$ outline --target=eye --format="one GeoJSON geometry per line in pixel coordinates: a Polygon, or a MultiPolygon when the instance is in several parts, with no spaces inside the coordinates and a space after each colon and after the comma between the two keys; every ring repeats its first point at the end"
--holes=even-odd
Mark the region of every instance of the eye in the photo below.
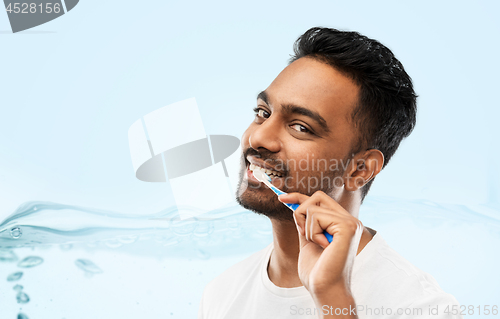
{"type": "Polygon", "coordinates": [[[267,119],[265,118],[269,118],[270,114],[270,113],[263,109],[264,108],[257,107],[252,110],[256,113],[256,117],[267,119]]]}
{"type": "Polygon", "coordinates": [[[293,124],[289,127],[291,127],[295,130],[302,133],[312,133],[311,131],[304,126],[300,124],[293,124]]]}

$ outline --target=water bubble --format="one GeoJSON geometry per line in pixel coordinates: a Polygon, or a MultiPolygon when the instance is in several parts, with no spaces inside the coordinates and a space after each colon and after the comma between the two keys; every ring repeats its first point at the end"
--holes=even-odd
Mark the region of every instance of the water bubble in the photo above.
{"type": "Polygon", "coordinates": [[[72,249],[73,245],[70,243],[66,243],[68,244],[63,244],[59,245],[59,248],[63,251],[68,251],[72,249]]]}
{"type": "Polygon", "coordinates": [[[22,313],[19,313],[17,317],[17,319],[28,319],[30,318],[26,315],[22,313]]]}
{"type": "Polygon", "coordinates": [[[171,225],[171,228],[175,234],[181,236],[185,236],[189,235],[193,232],[196,227],[196,223],[193,223],[195,222],[188,220],[184,220],[186,221],[173,221],[171,225]]]}
{"type": "Polygon", "coordinates": [[[244,235],[244,230],[242,229],[235,229],[237,230],[232,230],[230,234],[232,238],[242,238],[244,235]]]}
{"type": "Polygon", "coordinates": [[[133,243],[137,241],[139,237],[136,235],[131,235],[127,236],[123,236],[119,237],[119,241],[124,244],[129,244],[133,243]]]}
{"type": "Polygon", "coordinates": [[[163,246],[167,246],[174,245],[182,241],[182,238],[179,237],[174,234],[164,234],[164,236],[158,237],[157,236],[159,235],[155,235],[154,238],[155,241],[163,245],[163,246]]]}
{"type": "Polygon", "coordinates": [[[21,237],[22,236],[22,232],[20,228],[19,227],[15,227],[11,229],[10,234],[12,238],[17,239],[21,237]]]}
{"type": "Polygon", "coordinates": [[[16,281],[20,279],[22,277],[23,273],[24,272],[16,272],[11,274],[7,277],[7,281],[16,281]]]}
{"type": "Polygon", "coordinates": [[[118,248],[122,246],[123,244],[116,239],[110,239],[105,241],[105,245],[109,247],[110,248],[118,248]]]}
{"type": "Polygon", "coordinates": [[[158,234],[153,236],[154,241],[158,243],[162,243],[166,241],[167,239],[168,238],[158,234]]]}
{"type": "Polygon", "coordinates": [[[237,219],[235,219],[232,215],[229,220],[228,218],[226,221],[226,224],[230,231],[233,232],[238,231],[239,227],[239,223],[237,219]]]}
{"type": "Polygon", "coordinates": [[[98,246],[99,242],[100,241],[92,241],[94,242],[89,242],[85,245],[87,245],[87,247],[94,248],[98,246]]]}
{"type": "Polygon", "coordinates": [[[35,256],[29,256],[25,258],[18,263],[17,266],[23,268],[31,268],[40,265],[42,262],[43,264],[43,259],[41,257],[35,256]]]}
{"type": "Polygon", "coordinates": [[[20,290],[16,296],[17,302],[20,303],[24,304],[29,302],[29,296],[25,293],[21,291],[20,290]]]}
{"type": "Polygon", "coordinates": [[[182,239],[176,238],[169,238],[171,239],[167,239],[161,242],[162,246],[166,247],[168,246],[172,246],[176,245],[182,241],[182,239]]]}
{"type": "Polygon", "coordinates": [[[91,261],[87,259],[77,259],[75,262],[75,263],[79,268],[83,270],[87,273],[93,274],[98,273],[102,273],[103,271],[91,261]]]}
{"type": "Polygon", "coordinates": [[[197,237],[205,237],[212,233],[214,228],[213,222],[211,221],[199,221],[194,232],[194,235],[197,237]]]}
{"type": "Polygon", "coordinates": [[[5,249],[0,249],[0,262],[14,262],[18,260],[18,258],[16,254],[13,251],[5,249]]]}
{"type": "Polygon", "coordinates": [[[16,284],[13,288],[13,290],[20,292],[22,291],[23,287],[22,285],[16,284]]]}

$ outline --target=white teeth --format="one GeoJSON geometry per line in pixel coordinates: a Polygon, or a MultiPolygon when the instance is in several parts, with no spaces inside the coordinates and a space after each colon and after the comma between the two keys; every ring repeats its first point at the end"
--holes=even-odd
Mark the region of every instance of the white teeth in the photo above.
{"type": "Polygon", "coordinates": [[[267,175],[270,175],[280,177],[282,176],[282,174],[278,172],[262,168],[262,167],[257,166],[254,164],[250,164],[249,167],[250,170],[253,171],[257,169],[264,171],[267,175]]]}

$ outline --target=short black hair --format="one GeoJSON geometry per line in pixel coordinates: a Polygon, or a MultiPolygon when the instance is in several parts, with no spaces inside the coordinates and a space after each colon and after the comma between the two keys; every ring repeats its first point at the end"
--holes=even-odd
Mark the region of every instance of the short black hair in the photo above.
{"type": "MultiPolygon", "coordinates": [[[[289,60],[289,64],[302,57],[309,57],[329,65],[350,78],[360,87],[359,100],[352,114],[351,120],[359,130],[359,136],[358,141],[351,152],[355,154],[361,150],[374,149],[380,150],[384,156],[384,169],[399,146],[402,139],[410,135],[416,123],[416,100],[417,96],[414,91],[412,81],[400,62],[388,48],[379,42],[353,31],[341,31],[333,28],[313,27],[300,36],[294,43],[294,53],[289,60]]],[[[362,203],[369,190],[374,178],[362,188],[362,203]]]]}

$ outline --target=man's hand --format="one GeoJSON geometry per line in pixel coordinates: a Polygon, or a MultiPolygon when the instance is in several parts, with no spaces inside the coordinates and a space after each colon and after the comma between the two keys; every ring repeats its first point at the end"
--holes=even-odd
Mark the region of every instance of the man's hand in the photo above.
{"type": "MultiPolygon", "coordinates": [[[[309,196],[298,193],[291,193],[279,196],[279,200],[285,203],[300,203],[293,216],[297,226],[300,245],[300,250],[298,264],[298,273],[301,281],[311,294],[319,308],[326,304],[335,308],[344,308],[355,307],[354,300],[350,291],[350,277],[353,264],[363,230],[363,224],[333,199],[320,190],[309,196]],[[333,236],[333,241],[329,243],[322,231],[325,230],[333,236]]],[[[353,318],[346,315],[345,318],[353,318]]]]}

